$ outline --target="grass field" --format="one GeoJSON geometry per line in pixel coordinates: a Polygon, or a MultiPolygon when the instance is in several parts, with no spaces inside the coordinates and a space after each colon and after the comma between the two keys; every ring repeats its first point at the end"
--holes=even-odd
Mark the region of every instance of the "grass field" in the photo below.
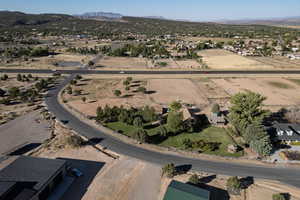
{"type": "MultiPolygon", "coordinates": [[[[242,151],[233,154],[226,151],[229,144],[234,144],[234,142],[231,138],[225,131],[223,128],[214,127],[210,127],[206,128],[200,132],[196,133],[184,133],[177,135],[168,137],[167,139],[160,138],[157,134],[157,127],[152,127],[149,125],[144,127],[148,133],[151,139],[152,143],[156,144],[160,146],[168,147],[172,147],[180,149],[183,149],[182,141],[185,139],[190,139],[192,142],[202,140],[206,142],[213,142],[220,143],[219,149],[212,151],[206,151],[202,153],[222,156],[239,157],[243,155],[242,151]]],[[[130,137],[132,136],[132,133],[135,129],[135,127],[119,122],[115,122],[106,124],[107,127],[111,129],[119,132],[130,137]]],[[[194,152],[200,149],[192,149],[194,152]]]]}

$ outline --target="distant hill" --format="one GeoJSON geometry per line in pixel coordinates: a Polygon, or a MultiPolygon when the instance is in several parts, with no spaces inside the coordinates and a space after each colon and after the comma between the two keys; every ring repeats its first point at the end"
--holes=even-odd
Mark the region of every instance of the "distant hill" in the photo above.
{"type": "Polygon", "coordinates": [[[229,20],[221,21],[221,23],[228,24],[242,24],[246,25],[253,24],[265,25],[280,26],[300,26],[300,16],[296,16],[296,17],[276,18],[268,19],[253,19],[235,20],[229,20]]]}
{"type": "Polygon", "coordinates": [[[18,26],[31,25],[40,25],[45,24],[51,22],[65,21],[68,20],[73,19],[73,17],[68,15],[60,14],[36,14],[38,15],[32,14],[27,14],[20,12],[0,11],[0,27],[18,26]]]}
{"type": "Polygon", "coordinates": [[[286,32],[294,32],[299,35],[299,31],[292,29],[260,25],[236,25],[215,23],[211,23],[180,21],[163,19],[139,17],[128,17],[113,13],[88,13],[83,15],[83,17],[78,17],[60,14],[27,14],[18,12],[0,11],[0,35],[8,31],[15,35],[18,32],[30,32],[34,29],[49,34],[65,35],[68,34],[87,34],[101,36],[110,38],[111,36],[131,34],[159,35],[170,34],[179,34],[212,37],[222,37],[231,38],[241,36],[261,37],[267,35],[276,37],[280,34],[284,34],[286,32]]]}
{"type": "Polygon", "coordinates": [[[86,13],[78,15],[74,15],[77,17],[85,19],[105,19],[107,20],[112,19],[110,20],[121,19],[123,16],[122,15],[118,13],[104,12],[88,12],[86,13]]]}

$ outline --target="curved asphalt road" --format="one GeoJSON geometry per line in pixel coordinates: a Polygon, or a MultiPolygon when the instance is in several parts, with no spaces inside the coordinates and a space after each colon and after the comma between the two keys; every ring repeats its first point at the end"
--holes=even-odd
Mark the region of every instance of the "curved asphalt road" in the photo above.
{"type": "Polygon", "coordinates": [[[246,164],[238,164],[227,162],[220,162],[195,159],[155,152],[143,149],[136,146],[125,143],[92,127],[81,121],[76,117],[70,113],[60,105],[57,98],[59,92],[75,75],[73,74],[54,89],[49,92],[49,95],[46,99],[46,103],[50,111],[60,120],[69,120],[68,126],[70,127],[78,133],[90,139],[93,138],[102,138],[101,145],[108,147],[109,149],[118,153],[123,154],[143,160],[161,165],[172,162],[178,165],[183,165],[190,164],[194,170],[200,170],[213,173],[222,174],[233,176],[250,176],[258,178],[277,180],[295,186],[300,187],[300,169],[279,167],[265,167],[246,164]]]}

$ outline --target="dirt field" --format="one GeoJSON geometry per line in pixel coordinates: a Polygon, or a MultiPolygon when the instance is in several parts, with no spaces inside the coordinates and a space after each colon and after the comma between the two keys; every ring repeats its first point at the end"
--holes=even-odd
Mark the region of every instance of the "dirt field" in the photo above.
{"type": "Polygon", "coordinates": [[[69,62],[87,63],[93,56],[88,56],[76,54],[67,54],[64,53],[56,55],[52,56],[44,57],[33,58],[33,60],[25,61],[21,60],[17,60],[11,63],[5,64],[4,63],[0,64],[0,67],[15,68],[36,69],[72,69],[80,67],[78,66],[63,67],[55,66],[54,63],[69,62]]]}
{"type": "Polygon", "coordinates": [[[250,59],[249,58],[238,55],[225,50],[218,50],[212,49],[214,50],[208,50],[200,51],[198,54],[202,56],[205,63],[207,64],[210,69],[242,69],[272,69],[273,67],[272,65],[266,64],[250,59]]]}
{"type": "Polygon", "coordinates": [[[73,89],[79,89],[83,91],[83,95],[79,96],[73,96],[65,94],[64,98],[68,100],[69,105],[88,115],[94,116],[98,106],[104,107],[106,105],[112,106],[139,107],[147,105],[155,107],[157,111],[161,111],[161,108],[176,100],[179,100],[185,103],[194,104],[205,113],[209,113],[212,104],[217,103],[221,105],[223,109],[228,109],[230,105],[229,102],[231,96],[239,92],[247,90],[259,93],[267,97],[265,104],[267,108],[275,111],[283,107],[300,104],[300,97],[295,91],[300,90],[300,85],[287,79],[281,78],[221,78],[217,79],[209,78],[179,79],[155,79],[136,79],[137,84],[132,84],[130,91],[126,91],[122,83],[124,79],[96,79],[85,82],[73,89]],[[135,91],[140,85],[144,85],[149,93],[143,94],[135,91]],[[117,89],[121,90],[123,97],[116,97],[112,92],[117,89]],[[81,100],[84,95],[88,99],[85,103],[81,100]]]}
{"type": "Polygon", "coordinates": [[[148,90],[155,91],[155,93],[151,94],[150,97],[155,102],[159,104],[162,104],[167,105],[174,101],[175,100],[179,100],[185,103],[195,104],[200,105],[207,104],[208,102],[198,89],[193,83],[191,80],[187,79],[152,79],[148,81],[148,87],[147,85],[148,90]]]}
{"type": "Polygon", "coordinates": [[[259,93],[267,97],[265,104],[269,106],[282,106],[295,105],[299,105],[300,101],[300,98],[296,91],[299,91],[300,89],[299,85],[296,84],[291,81],[285,79],[275,78],[262,78],[258,79],[250,78],[237,78],[233,79],[214,79],[213,82],[219,87],[224,89],[229,95],[233,95],[239,92],[239,91],[248,90],[259,93]],[[280,88],[273,85],[275,83],[282,84],[283,88],[280,88]]]}
{"type": "Polygon", "coordinates": [[[108,68],[113,68],[111,69],[118,68],[128,69],[133,68],[148,68],[147,59],[143,58],[137,58],[119,57],[110,57],[106,56],[94,65],[97,66],[108,68]]]}
{"type": "Polygon", "coordinates": [[[281,56],[277,56],[273,57],[247,57],[250,59],[260,62],[264,64],[273,66],[275,68],[284,68],[299,69],[300,67],[300,60],[290,60],[289,58],[281,56]]]}
{"type": "Polygon", "coordinates": [[[58,158],[65,159],[84,174],[82,177],[76,179],[69,190],[64,195],[61,199],[68,200],[138,200],[142,199],[147,200],[152,200],[157,199],[159,193],[161,168],[160,167],[131,158],[120,155],[120,159],[114,159],[99,151],[92,146],[86,145],[80,148],[72,148],[64,146],[61,147],[57,141],[64,141],[63,137],[67,137],[71,134],[69,130],[58,125],[55,133],[57,138],[56,143],[49,143],[46,148],[40,150],[34,155],[39,157],[54,158],[58,158]]]}

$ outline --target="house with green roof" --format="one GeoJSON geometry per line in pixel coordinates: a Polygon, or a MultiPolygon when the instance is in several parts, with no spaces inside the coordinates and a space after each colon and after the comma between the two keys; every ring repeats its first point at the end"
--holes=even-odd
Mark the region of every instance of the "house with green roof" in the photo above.
{"type": "Polygon", "coordinates": [[[176,181],[172,181],[168,187],[168,188],[163,200],[210,200],[210,192],[206,190],[196,187],[192,185],[187,184],[176,181]]]}

